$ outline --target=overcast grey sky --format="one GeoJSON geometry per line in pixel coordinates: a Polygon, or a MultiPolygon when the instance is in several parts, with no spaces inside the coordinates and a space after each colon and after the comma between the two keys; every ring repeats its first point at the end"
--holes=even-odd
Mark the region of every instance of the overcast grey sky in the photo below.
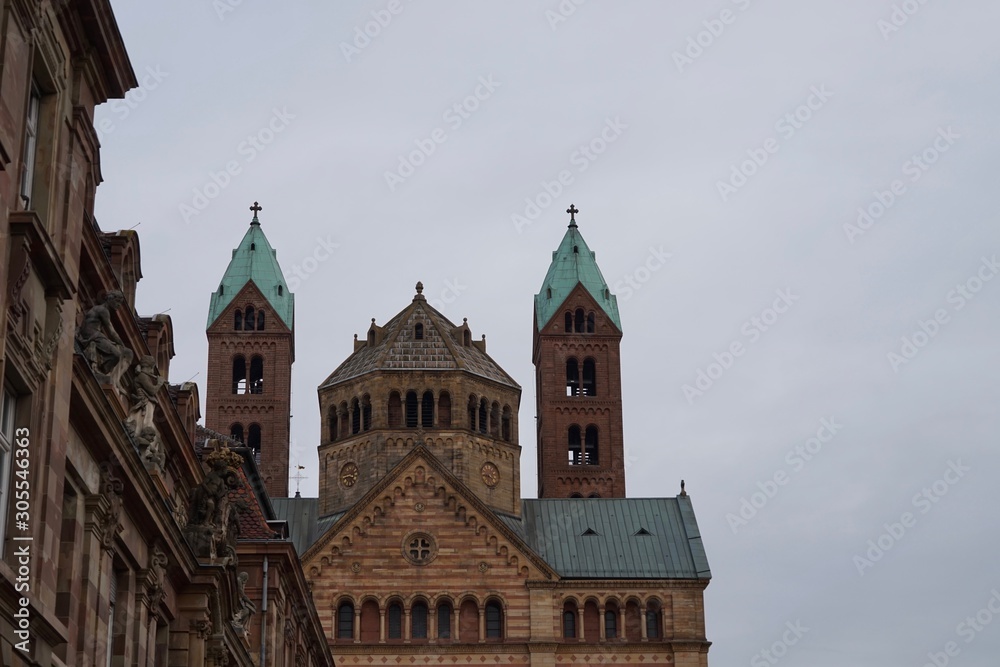
{"type": "Polygon", "coordinates": [[[675,495],[686,478],[714,576],[705,596],[711,665],[995,666],[1000,647],[998,554],[997,392],[1000,234],[997,223],[998,3],[867,0],[820,3],[785,0],[467,2],[184,0],[169,3],[113,2],[142,89],[98,110],[104,178],[96,204],[103,229],[138,227],[144,252],[138,309],[146,315],[170,309],[177,340],[170,381],[197,380],[204,391],[207,303],[250,219],[249,204],[259,199],[262,223],[297,298],[292,456],[308,468],[302,494],[316,494],[317,386],[350,352],[372,317],[382,324],[409,303],[416,280],[444,315],[488,336],[488,351],[521,385],[522,493],[535,495],[532,301],[575,202],[580,226],[618,300],[624,329],[622,352],[629,496],[675,495]]]}

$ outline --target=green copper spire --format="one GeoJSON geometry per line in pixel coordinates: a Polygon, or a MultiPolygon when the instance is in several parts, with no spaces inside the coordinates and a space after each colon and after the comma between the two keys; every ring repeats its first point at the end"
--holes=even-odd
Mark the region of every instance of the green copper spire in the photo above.
{"type": "Polygon", "coordinates": [[[211,327],[239,292],[249,282],[253,282],[289,329],[293,327],[294,296],[289,290],[285,282],[282,271],[276,259],[276,251],[272,248],[263,232],[257,215],[262,209],[256,201],[250,209],[254,215],[249,228],[238,247],[233,250],[232,258],[216,292],[212,293],[207,327],[211,327]]]}
{"type": "Polygon", "coordinates": [[[572,216],[568,229],[559,247],[553,254],[553,258],[539,294],[535,295],[535,307],[538,330],[542,330],[559,310],[566,299],[579,283],[583,286],[620,331],[621,325],[616,296],[612,295],[597,264],[594,252],[590,250],[578,229],[574,215],[580,211],[572,204],[567,211],[572,216]]]}

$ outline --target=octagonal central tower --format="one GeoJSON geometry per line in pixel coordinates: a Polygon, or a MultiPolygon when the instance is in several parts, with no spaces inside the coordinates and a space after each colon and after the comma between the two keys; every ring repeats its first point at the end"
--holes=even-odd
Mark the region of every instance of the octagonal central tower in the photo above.
{"type": "Polygon", "coordinates": [[[320,516],[334,515],[354,505],[367,491],[417,445],[423,445],[489,506],[506,514],[520,515],[520,496],[518,428],[517,419],[521,387],[487,355],[485,337],[475,341],[466,320],[457,326],[427,303],[419,282],[412,303],[381,327],[373,319],[365,340],[355,340],[355,350],[317,389],[324,422],[319,453],[320,474],[319,507],[320,516]]]}

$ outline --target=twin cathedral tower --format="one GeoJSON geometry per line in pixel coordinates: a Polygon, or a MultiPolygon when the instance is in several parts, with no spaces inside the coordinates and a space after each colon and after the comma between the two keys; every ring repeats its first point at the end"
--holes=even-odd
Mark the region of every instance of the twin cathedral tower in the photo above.
{"type": "MultiPolygon", "coordinates": [[[[372,322],[363,340],[355,340],[353,353],[318,388],[323,425],[320,447],[320,514],[327,515],[349,508],[416,443],[421,443],[498,510],[517,514],[520,497],[518,422],[521,387],[487,355],[485,340],[475,340],[467,322],[457,325],[427,303],[419,283],[411,303],[383,326],[372,322]]],[[[621,324],[617,303],[575,221],[577,209],[571,206],[569,224],[535,299],[533,345],[537,404],[538,498],[625,498],[620,358],[621,324]]],[[[294,299],[257,215],[262,209],[255,201],[252,220],[210,302],[207,330],[209,344],[206,427],[230,435],[254,450],[270,497],[288,497],[291,390],[291,367],[295,357],[294,299]]]]}

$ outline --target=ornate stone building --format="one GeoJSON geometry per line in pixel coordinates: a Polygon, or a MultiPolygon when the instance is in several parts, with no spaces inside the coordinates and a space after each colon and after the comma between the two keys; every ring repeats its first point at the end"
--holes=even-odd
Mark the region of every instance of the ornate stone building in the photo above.
{"type": "Polygon", "coordinates": [[[221,435],[198,431],[199,399],[195,384],[169,384],[169,366],[174,353],[174,331],[168,315],[143,316],[135,311],[136,286],[142,277],[139,236],[132,231],[104,232],[92,215],[96,186],[102,181],[93,107],[123,95],[137,83],[108,0],[4,1],[0,1],[0,370],[0,659],[3,666],[158,667],[246,665],[332,667],[333,662],[296,553],[282,522],[276,520],[251,453],[221,435]]]}
{"type": "MultiPolygon", "coordinates": [[[[319,498],[271,498],[277,516],[286,519],[312,589],[313,601],[337,664],[401,663],[539,665],[588,665],[610,663],[706,667],[709,644],[705,636],[703,592],[711,577],[691,503],[684,490],[675,498],[626,498],[619,347],[623,332],[617,304],[577,226],[574,215],[535,300],[534,343],[539,468],[538,499],[522,499],[518,431],[519,385],[487,354],[485,336],[477,341],[467,320],[456,324],[426,302],[419,282],[410,304],[381,326],[373,320],[363,338],[354,337],[353,351],[318,388],[323,435],[319,447],[319,498]]],[[[285,395],[265,397],[280,404],[285,395]]]]}

